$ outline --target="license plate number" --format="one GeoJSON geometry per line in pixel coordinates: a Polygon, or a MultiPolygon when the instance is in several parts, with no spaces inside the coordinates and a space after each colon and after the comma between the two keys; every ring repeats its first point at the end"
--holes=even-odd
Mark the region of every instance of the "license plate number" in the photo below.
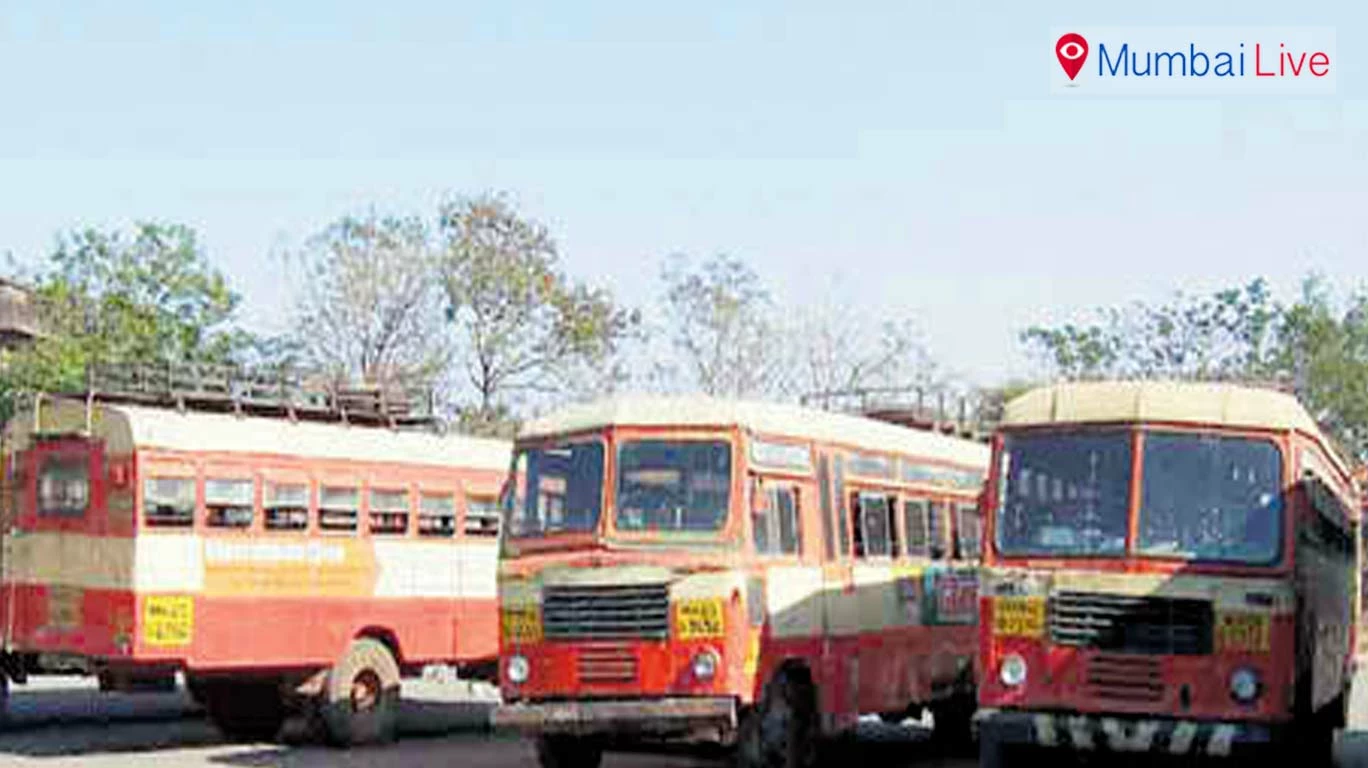
{"type": "Polygon", "coordinates": [[[1268,651],[1270,646],[1270,625],[1268,616],[1252,614],[1227,614],[1220,617],[1217,632],[1217,649],[1227,651],[1268,651]]]}
{"type": "Polygon", "coordinates": [[[1043,636],[1045,627],[1045,600],[1039,597],[996,597],[993,603],[993,631],[997,636],[1038,637],[1043,636]]]}
{"type": "Polygon", "coordinates": [[[675,618],[677,636],[684,639],[721,637],[724,633],[722,601],[715,599],[695,599],[676,602],[675,618]]]}

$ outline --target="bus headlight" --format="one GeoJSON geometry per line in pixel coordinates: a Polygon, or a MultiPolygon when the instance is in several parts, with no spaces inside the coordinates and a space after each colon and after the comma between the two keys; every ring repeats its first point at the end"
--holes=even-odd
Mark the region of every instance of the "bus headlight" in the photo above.
{"type": "Polygon", "coordinates": [[[1000,682],[1009,687],[1019,687],[1026,682],[1028,674],[1028,667],[1026,661],[1019,654],[1009,654],[1002,659],[999,671],[1000,682]]]}
{"type": "Polygon", "coordinates": [[[1261,681],[1257,672],[1247,667],[1242,667],[1237,669],[1231,674],[1229,682],[1229,689],[1232,697],[1238,702],[1245,704],[1251,703],[1257,699],[1261,692],[1261,681]]]}
{"type": "Polygon", "coordinates": [[[505,670],[509,681],[515,684],[522,684],[526,682],[530,675],[530,665],[526,657],[516,654],[509,657],[505,670]]]}
{"type": "Polygon", "coordinates": [[[718,671],[719,661],[717,654],[709,649],[705,649],[694,656],[692,662],[692,671],[695,678],[701,681],[709,681],[715,677],[718,671]]]}

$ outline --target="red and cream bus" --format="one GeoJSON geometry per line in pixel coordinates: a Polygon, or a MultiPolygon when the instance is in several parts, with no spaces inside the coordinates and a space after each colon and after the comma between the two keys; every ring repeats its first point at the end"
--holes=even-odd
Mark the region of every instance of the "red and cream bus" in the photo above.
{"type": "Polygon", "coordinates": [[[500,566],[502,692],[506,701],[495,721],[535,736],[544,767],[597,766],[605,746],[617,738],[706,738],[736,745],[744,766],[810,765],[818,735],[851,725],[864,712],[899,718],[929,706],[941,733],[967,737],[973,704],[979,522],[976,503],[987,469],[987,445],[856,417],[778,405],[696,398],[642,398],[610,400],[566,409],[525,426],[517,443],[513,493],[509,494],[500,566]]]}
{"type": "Polygon", "coordinates": [[[291,702],[318,703],[329,736],[339,744],[384,740],[393,734],[399,676],[428,664],[486,664],[492,670],[497,651],[496,564],[499,490],[511,455],[510,443],[380,427],[191,411],[72,398],[38,397],[7,424],[3,446],[6,483],[0,589],[1,684],[55,666],[79,665],[111,684],[181,672],[216,724],[233,738],[272,737],[291,702]]]}
{"type": "Polygon", "coordinates": [[[984,768],[1041,760],[1019,754],[1028,749],[1150,753],[1186,757],[1274,758],[1273,764],[1328,764],[1334,730],[1343,725],[1354,668],[1359,582],[1357,531],[1361,506],[1347,464],[1300,404],[1291,396],[1268,390],[1209,384],[1103,382],[1039,388],[1006,405],[990,481],[981,618],[980,749],[984,768]]]}

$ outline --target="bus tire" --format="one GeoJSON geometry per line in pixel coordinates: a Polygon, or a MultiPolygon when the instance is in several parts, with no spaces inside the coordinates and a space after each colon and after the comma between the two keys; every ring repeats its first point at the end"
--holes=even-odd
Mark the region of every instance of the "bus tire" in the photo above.
{"type": "Polygon", "coordinates": [[[372,638],[365,637],[355,640],[341,660],[329,671],[321,705],[321,714],[328,741],[335,746],[346,747],[370,744],[386,743],[394,739],[397,728],[398,704],[400,689],[400,669],[394,656],[385,644],[372,638]]]}
{"type": "Polygon", "coordinates": [[[980,732],[978,757],[978,768],[1011,768],[1012,762],[1008,746],[993,734],[980,732]]]}
{"type": "Polygon", "coordinates": [[[582,737],[563,735],[543,735],[536,739],[536,754],[541,768],[599,768],[603,757],[603,749],[601,744],[582,737]]]}
{"type": "Polygon", "coordinates": [[[285,706],[276,680],[222,680],[204,682],[203,693],[208,717],[228,740],[239,742],[263,742],[273,740],[281,729],[286,715],[285,706]]]}
{"type": "Polygon", "coordinates": [[[973,718],[975,711],[975,700],[969,696],[957,695],[934,704],[930,707],[934,721],[932,740],[943,749],[953,751],[966,751],[971,753],[974,739],[973,728],[973,718]]]}
{"type": "Polygon", "coordinates": [[[760,702],[746,715],[741,724],[736,751],[737,768],[810,768],[816,764],[818,741],[818,715],[816,691],[809,674],[800,668],[782,669],[765,685],[760,702]]]}

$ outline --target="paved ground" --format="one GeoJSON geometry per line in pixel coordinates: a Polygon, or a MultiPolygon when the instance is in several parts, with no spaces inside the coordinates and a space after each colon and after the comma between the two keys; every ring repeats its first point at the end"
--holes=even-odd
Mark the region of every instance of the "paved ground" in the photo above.
{"type": "MultiPolygon", "coordinates": [[[[492,690],[459,682],[424,680],[406,682],[399,743],[383,747],[342,752],[312,743],[299,722],[288,723],[279,744],[227,745],[182,692],[132,695],[100,694],[85,680],[60,678],[16,689],[10,701],[14,725],[0,733],[0,767],[110,768],[134,765],[140,768],[246,768],[332,766],[348,768],[425,768],[429,766],[478,766],[482,768],[530,768],[537,764],[529,746],[515,737],[491,733],[485,726],[494,695],[492,690]]],[[[926,730],[915,727],[891,728],[870,723],[856,737],[832,747],[828,764],[842,766],[969,768],[977,764],[972,757],[949,758],[933,754],[925,742],[926,730]]],[[[603,768],[717,768],[725,764],[715,756],[697,750],[677,749],[667,752],[610,753],[603,768]]],[[[1352,727],[1341,739],[1339,766],[1368,768],[1368,688],[1358,691],[1351,707],[1352,727]]]]}
{"type": "MultiPolygon", "coordinates": [[[[132,695],[100,694],[86,680],[58,678],[15,689],[11,697],[12,725],[0,734],[0,766],[107,768],[135,765],[141,768],[332,766],[367,768],[446,766],[478,766],[482,768],[530,768],[537,763],[529,745],[515,737],[492,733],[485,727],[495,694],[491,689],[459,682],[421,680],[405,682],[400,742],[383,747],[340,752],[311,742],[300,721],[288,723],[279,744],[227,745],[182,692],[132,695]]],[[[865,765],[969,768],[973,759],[946,760],[928,755],[924,730],[870,725],[859,739],[837,747],[841,764],[853,757],[865,765]]],[[[609,754],[603,768],[716,768],[724,764],[715,754],[690,748],[664,751],[609,754]]]]}

